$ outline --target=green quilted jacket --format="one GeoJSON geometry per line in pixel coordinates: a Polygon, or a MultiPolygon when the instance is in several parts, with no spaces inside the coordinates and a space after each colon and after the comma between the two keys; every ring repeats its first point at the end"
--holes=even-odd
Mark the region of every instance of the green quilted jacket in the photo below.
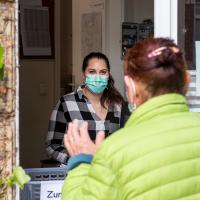
{"type": "Polygon", "coordinates": [[[64,183],[62,191],[62,200],[157,200],[200,200],[200,114],[189,112],[186,100],[183,96],[176,94],[168,94],[153,98],[142,105],[132,114],[124,128],[119,130],[103,142],[93,159],[92,164],[82,164],[70,171],[64,183]]]}

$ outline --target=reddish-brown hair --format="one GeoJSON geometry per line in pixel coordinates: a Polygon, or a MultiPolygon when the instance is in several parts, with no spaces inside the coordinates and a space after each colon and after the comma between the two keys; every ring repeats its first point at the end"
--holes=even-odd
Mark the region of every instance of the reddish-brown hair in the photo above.
{"type": "Polygon", "coordinates": [[[146,90],[150,96],[155,96],[167,93],[178,93],[182,94],[184,89],[185,84],[186,70],[186,63],[182,52],[172,40],[167,38],[148,38],[140,41],[131,48],[128,51],[125,58],[125,74],[128,75],[134,79],[140,81],[145,84],[146,90]]]}

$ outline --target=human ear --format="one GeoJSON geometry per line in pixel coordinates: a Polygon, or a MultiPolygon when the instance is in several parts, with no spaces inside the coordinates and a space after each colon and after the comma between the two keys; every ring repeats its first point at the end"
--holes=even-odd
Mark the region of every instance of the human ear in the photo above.
{"type": "Polygon", "coordinates": [[[132,104],[134,104],[135,94],[135,89],[133,85],[134,84],[132,78],[130,76],[126,75],[124,76],[124,80],[127,90],[127,95],[128,101],[132,104]]]}
{"type": "Polygon", "coordinates": [[[124,76],[124,81],[127,88],[129,85],[129,79],[127,75],[124,76]]]}
{"type": "Polygon", "coordinates": [[[86,76],[84,72],[83,71],[82,76],[83,80],[87,79],[86,78],[86,76]]]}

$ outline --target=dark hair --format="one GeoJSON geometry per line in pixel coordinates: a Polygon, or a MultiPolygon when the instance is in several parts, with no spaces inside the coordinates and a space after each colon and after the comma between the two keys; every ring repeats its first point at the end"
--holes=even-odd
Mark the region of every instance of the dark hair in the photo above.
{"type": "Polygon", "coordinates": [[[143,82],[146,86],[146,90],[150,96],[155,96],[167,93],[178,93],[183,94],[185,84],[186,68],[186,62],[182,52],[172,40],[167,38],[147,38],[140,41],[131,48],[129,49],[125,58],[126,63],[125,68],[125,73],[133,78],[143,82]]]}
{"type": "Polygon", "coordinates": [[[107,68],[109,72],[109,75],[108,84],[102,95],[100,100],[101,104],[101,105],[105,107],[105,102],[107,102],[109,104],[118,104],[123,102],[124,101],[122,96],[121,95],[114,86],[114,80],[110,73],[110,64],[108,59],[107,56],[100,52],[92,52],[86,56],[83,61],[82,67],[82,71],[85,72],[86,69],[90,60],[94,58],[101,59],[105,61],[106,63],[107,68]]]}
{"type": "Polygon", "coordinates": [[[82,67],[82,71],[85,72],[86,69],[90,60],[94,58],[101,59],[105,61],[106,63],[106,65],[110,73],[110,64],[108,59],[107,56],[100,52],[92,52],[86,56],[83,61],[82,67]]]}

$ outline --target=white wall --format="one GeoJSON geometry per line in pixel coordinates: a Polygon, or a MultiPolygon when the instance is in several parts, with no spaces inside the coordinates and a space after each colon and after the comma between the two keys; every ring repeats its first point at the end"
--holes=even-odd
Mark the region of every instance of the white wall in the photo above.
{"type": "Polygon", "coordinates": [[[154,11],[154,0],[125,0],[125,20],[129,22],[135,22],[140,23],[145,19],[152,19],[153,21],[154,11]]]}
{"type": "Polygon", "coordinates": [[[97,12],[101,12],[102,14],[102,49],[104,52],[105,46],[105,0],[73,0],[72,3],[72,22],[73,20],[72,26],[73,32],[72,30],[73,40],[73,73],[75,80],[75,87],[82,83],[82,73],[81,69],[83,58],[81,54],[81,48],[82,50],[81,41],[81,24],[82,14],[87,13],[97,12]]]}
{"type": "Polygon", "coordinates": [[[121,29],[123,18],[123,8],[124,8],[123,4],[123,0],[108,0],[106,6],[106,53],[109,58],[111,66],[111,73],[113,76],[115,81],[115,85],[122,95],[124,95],[124,81],[123,77],[124,73],[123,66],[123,62],[121,59],[121,40],[122,34],[121,36],[122,31],[121,29]]]}

